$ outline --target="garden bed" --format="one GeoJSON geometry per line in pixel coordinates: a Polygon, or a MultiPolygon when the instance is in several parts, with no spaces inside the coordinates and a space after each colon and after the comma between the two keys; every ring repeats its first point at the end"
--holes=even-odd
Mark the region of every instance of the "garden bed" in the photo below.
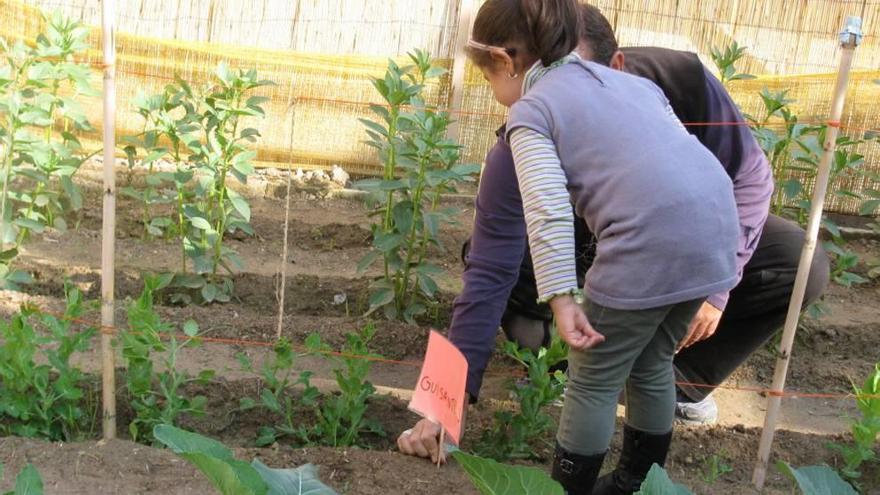
{"type": "MultiPolygon", "coordinates": [[[[198,322],[203,336],[246,341],[235,344],[209,344],[185,351],[182,367],[193,373],[209,367],[218,371],[216,382],[199,391],[209,397],[207,417],[186,419],[181,426],[233,445],[240,458],[258,457],[273,467],[289,467],[307,462],[320,465],[323,480],[343,493],[474,493],[461,470],[454,466],[439,471],[428,463],[394,453],[394,437],[414,420],[402,401],[391,397],[372,400],[369,414],[382,423],[389,437],[366,437],[366,449],[294,448],[284,443],[271,448],[252,449],[257,429],[272,419],[261,414],[235,412],[240,398],[253,395],[259,384],[240,369],[233,355],[244,351],[259,361],[266,351],[247,342],[272,342],[278,322],[276,288],[283,238],[284,201],[255,197],[251,202],[256,237],[235,237],[229,244],[241,254],[246,268],[235,276],[235,298],[228,304],[177,306],[164,299],[156,309],[163,318],[178,325],[190,319],[198,322]]],[[[368,213],[360,202],[340,199],[322,200],[292,198],[283,334],[297,345],[314,331],[336,349],[344,342],[344,335],[374,321],[377,331],[371,347],[384,357],[408,363],[374,363],[371,379],[375,384],[405,390],[413,386],[430,327],[443,328],[448,324],[454,295],[460,288],[459,247],[470,231],[473,209],[463,208],[458,226],[447,228],[444,249],[431,249],[428,260],[447,271],[440,281],[441,293],[436,311],[415,325],[362,317],[368,296],[367,276],[356,274],[355,265],[369,250],[370,236],[368,213]]],[[[168,452],[120,440],[107,443],[93,441],[60,445],[16,438],[0,438],[0,458],[9,473],[32,461],[46,478],[48,493],[210,493],[209,485],[190,465],[168,452]]],[[[831,315],[804,323],[793,357],[787,388],[806,392],[849,393],[851,380],[860,381],[880,358],[876,350],[880,288],[876,282],[853,289],[830,287],[827,300],[831,315]]],[[[718,395],[723,417],[719,427],[678,429],[668,467],[673,479],[692,487],[696,493],[752,493],[748,485],[754,462],[764,399],[755,392],[721,390],[718,395]],[[711,455],[722,455],[733,470],[711,485],[701,479],[711,455]]],[[[65,233],[49,232],[26,243],[19,266],[37,279],[26,295],[4,291],[0,300],[0,313],[5,318],[26,300],[50,311],[63,311],[63,281],[68,278],[91,299],[99,297],[100,225],[97,190],[88,190],[80,226],[65,233]]],[[[845,440],[837,434],[847,428],[842,416],[852,412],[851,401],[799,399],[784,403],[786,417],[774,448],[774,457],[796,465],[838,462],[825,443],[845,440]]],[[[117,235],[117,324],[125,325],[125,299],[138,296],[143,286],[141,273],[167,271],[177,266],[177,245],[161,240],[143,240],[138,205],[121,197],[117,235]]],[[[495,359],[488,372],[483,398],[470,414],[464,449],[489,425],[494,411],[508,400],[503,383],[520,370],[509,361],[495,359]]],[[[768,387],[775,358],[767,349],[756,353],[728,383],[739,387],[768,387]]],[[[333,377],[328,365],[317,358],[301,362],[323,379],[333,377]]],[[[773,472],[768,493],[789,493],[789,482],[773,472]]],[[[868,255],[878,253],[877,240],[859,239],[852,247],[868,255]]],[[[877,470],[867,472],[865,487],[880,487],[877,470]]],[[[97,350],[79,360],[93,373],[97,350]]],[[[120,433],[126,432],[124,400],[120,406],[120,433]]],[[[86,318],[97,323],[99,315],[96,307],[87,310],[86,318]]],[[[537,452],[548,458],[551,435],[537,452]]]]}

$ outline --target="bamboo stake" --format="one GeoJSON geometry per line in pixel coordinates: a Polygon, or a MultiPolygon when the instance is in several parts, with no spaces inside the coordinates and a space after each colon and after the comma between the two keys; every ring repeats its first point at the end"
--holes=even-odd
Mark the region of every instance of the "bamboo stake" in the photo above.
{"type": "Polygon", "coordinates": [[[288,147],[287,177],[285,214],[283,238],[283,245],[279,268],[280,276],[278,299],[279,303],[276,339],[280,340],[282,336],[285,300],[286,280],[286,274],[288,254],[288,241],[290,201],[292,174],[293,150],[294,131],[295,123],[297,101],[294,99],[288,106],[290,113],[290,129],[288,147]]]}
{"type": "MultiPolygon", "coordinates": [[[[462,109],[467,56],[466,47],[470,34],[473,18],[474,0],[460,0],[458,26],[452,72],[450,111],[456,112],[462,109]]],[[[457,142],[460,136],[460,117],[448,126],[447,133],[448,138],[457,142]]]]}
{"type": "Polygon", "coordinates": [[[101,281],[102,295],[101,317],[102,321],[101,344],[102,370],[103,438],[107,441],[116,437],[116,411],[114,350],[112,345],[115,307],[114,301],[115,255],[115,209],[116,205],[115,188],[115,121],[116,105],[115,64],[116,59],[115,44],[115,0],[102,0],[102,34],[104,65],[104,77],[103,172],[104,193],[103,200],[103,211],[101,281]]]}
{"type": "Polygon", "coordinates": [[[765,480],[776,426],[792,348],[797,328],[807,282],[816,246],[830,173],[830,165],[835,152],[836,142],[839,132],[839,121],[842,114],[854,50],[861,40],[861,18],[849,16],[840,37],[841,47],[841,60],[831,108],[829,124],[827,128],[823,155],[819,166],[805,240],[789,306],[773,380],[758,453],[758,458],[753,475],[753,483],[758,490],[762,490],[765,480]]]}

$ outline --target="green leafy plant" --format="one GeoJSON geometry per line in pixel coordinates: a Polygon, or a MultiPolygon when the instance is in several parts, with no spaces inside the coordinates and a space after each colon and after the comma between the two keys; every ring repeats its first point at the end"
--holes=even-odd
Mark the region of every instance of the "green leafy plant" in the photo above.
{"type": "MultiPolygon", "coordinates": [[[[20,472],[17,476],[15,486],[13,491],[4,492],[4,495],[43,495],[43,481],[37,469],[31,464],[27,464],[20,472]]],[[[3,478],[3,466],[0,462],[0,482],[3,478]]]]}
{"type": "Polygon", "coordinates": [[[710,52],[712,59],[719,71],[721,82],[725,84],[737,80],[743,80],[754,79],[754,75],[737,72],[735,64],[746,55],[746,47],[738,45],[737,41],[734,41],[723,50],[713,47],[710,52]]]}
{"type": "Polygon", "coordinates": [[[534,494],[551,495],[563,495],[563,488],[542,470],[533,467],[504,465],[492,460],[468,454],[456,449],[452,451],[451,455],[463,469],[479,492],[484,495],[530,495],[534,494]]]}
{"type": "Polygon", "coordinates": [[[154,293],[168,283],[171,276],[145,276],[145,287],[140,297],[129,304],[127,312],[128,328],[120,331],[118,340],[127,369],[125,384],[135,416],[128,428],[133,440],[145,443],[154,443],[152,436],[153,426],[160,424],[175,424],[182,414],[202,415],[207,401],[204,396],[186,397],[181,390],[185,384],[193,382],[208,383],[214,376],[214,370],[204,370],[194,379],[176,367],[180,351],[184,348],[198,343],[198,326],[192,319],[183,324],[183,331],[187,338],[180,342],[172,333],[175,329],[172,325],[163,322],[153,307],[154,293]],[[156,355],[164,353],[161,372],[156,372],[153,360],[156,355]]]}
{"type": "Polygon", "coordinates": [[[258,78],[255,70],[243,71],[220,64],[216,70],[214,82],[198,93],[186,82],[179,77],[159,95],[138,97],[134,102],[138,112],[144,119],[144,131],[138,136],[130,139],[125,149],[131,167],[136,166],[139,149],[144,153],[142,164],[147,168],[146,185],[142,190],[127,186],[122,192],[144,203],[143,223],[146,235],[159,235],[173,231],[180,244],[180,271],[172,281],[173,286],[185,290],[175,294],[175,300],[186,303],[193,301],[190,292],[196,291],[200,300],[206,302],[228,302],[233,292],[233,281],[227,276],[242,268],[242,262],[237,253],[223,242],[227,235],[240,231],[247,235],[255,234],[250,224],[251,211],[248,200],[228,186],[233,179],[245,184],[254,171],[253,160],[257,154],[249,146],[261,135],[255,128],[245,127],[247,119],[266,116],[262,106],[269,98],[252,94],[256,89],[274,83],[258,78]],[[173,215],[152,216],[153,207],[166,203],[174,205],[173,215]],[[174,170],[154,172],[154,164],[165,158],[174,164],[174,170]],[[163,185],[172,186],[167,193],[163,185]]]}
{"type": "Polygon", "coordinates": [[[369,344],[376,332],[375,327],[371,324],[364,327],[360,332],[347,334],[345,343],[340,352],[335,353],[321,341],[317,333],[310,336],[306,343],[309,350],[322,356],[332,364],[339,392],[325,396],[315,408],[317,423],[312,433],[315,442],[335,447],[356,445],[364,433],[384,435],[384,431],[378,422],[366,417],[368,401],[376,395],[375,387],[367,379],[372,362],[368,359],[381,357],[369,351],[369,344]]]}
{"type": "Polygon", "coordinates": [[[568,349],[560,339],[554,337],[549,348],[541,348],[536,355],[531,350],[518,348],[514,342],[505,342],[504,352],[528,370],[528,379],[518,381],[511,381],[508,387],[514,401],[518,406],[518,411],[502,409],[495,412],[493,426],[484,432],[478,443],[476,452],[480,455],[499,460],[537,458],[532,444],[539,441],[545,441],[546,433],[554,427],[554,421],[547,412],[547,408],[559,400],[564,392],[566,375],[561,371],[550,372],[554,365],[565,359],[568,349]]]}
{"type": "Polygon", "coordinates": [[[228,448],[216,441],[169,425],[156,425],[153,430],[154,437],[174,452],[197,467],[211,482],[221,495],[336,495],[335,491],[323,484],[318,477],[316,468],[311,463],[295,469],[271,469],[255,458],[250,464],[236,459],[228,448]]]}
{"type": "Polygon", "coordinates": [[[144,120],[143,131],[138,135],[123,138],[129,144],[124,148],[130,169],[134,169],[138,163],[138,148],[143,149],[144,157],[139,163],[145,167],[144,187],[140,189],[129,185],[120,189],[121,193],[142,203],[143,208],[142,217],[145,237],[152,236],[157,237],[166,234],[176,234],[180,243],[181,274],[187,272],[185,242],[189,227],[184,212],[184,206],[193,199],[193,191],[188,187],[193,178],[193,168],[185,161],[187,148],[185,140],[198,131],[194,104],[191,100],[192,91],[185,81],[175,77],[175,83],[166,86],[163,93],[151,96],[140,94],[132,101],[138,113],[144,120]],[[174,216],[154,216],[156,206],[171,203],[175,205],[174,216]],[[155,166],[164,158],[173,162],[174,171],[158,171],[155,166]],[[174,189],[167,189],[166,185],[172,185],[174,189]]]}
{"type": "Polygon", "coordinates": [[[42,314],[34,308],[25,306],[7,322],[0,322],[0,376],[0,434],[43,438],[54,441],[64,441],[77,439],[94,424],[95,410],[88,408],[85,378],[81,370],[69,362],[73,354],[88,351],[96,331],[95,327],[76,332],[72,328],[72,321],[80,317],[83,311],[82,293],[66,284],[66,309],[63,318],[42,314]]]}
{"type": "Polygon", "coordinates": [[[363,272],[381,258],[383,262],[383,275],[374,282],[368,314],[381,309],[388,318],[400,318],[411,322],[414,318],[427,312],[438,290],[435,278],[443,270],[425,261],[429,245],[440,245],[439,231],[442,224],[452,221],[457,211],[452,208],[440,208],[441,194],[455,190],[456,183],[474,180],[472,175],[479,171],[479,166],[459,164],[461,146],[445,137],[451,120],[450,115],[426,104],[423,94],[426,82],[442,76],[446,70],[432,65],[429,55],[417,50],[409,55],[413,65],[402,67],[390,60],[385,76],[374,80],[373,85],[387,104],[370,106],[379,120],[361,119],[369,138],[366,143],[376,149],[384,167],[383,178],[360,181],[355,186],[371,193],[372,202],[378,204],[372,215],[381,219],[372,225],[373,239],[372,251],[358,263],[358,271],[363,272]]]}
{"type": "Polygon", "coordinates": [[[840,472],[848,479],[855,482],[861,477],[860,468],[864,462],[877,462],[877,444],[880,433],[880,362],[875,367],[873,373],[867,378],[862,386],[853,385],[858,407],[861,414],[860,418],[851,420],[850,428],[853,439],[853,445],[841,444],[830,444],[829,447],[841,454],[845,463],[840,472]]]}
{"type": "Polygon", "coordinates": [[[809,466],[796,469],[781,460],[777,465],[778,470],[795,481],[804,495],[856,495],[857,493],[852,486],[845,482],[840,477],[834,470],[827,466],[809,466]]]}
{"type": "Polygon", "coordinates": [[[693,495],[691,491],[683,485],[675,483],[671,481],[666,470],[661,467],[657,464],[653,464],[636,495],[693,495]]]}
{"type": "MultiPolygon", "coordinates": [[[[263,387],[259,395],[259,401],[249,398],[243,398],[240,403],[241,410],[248,410],[259,407],[274,413],[281,418],[281,423],[273,426],[264,426],[260,428],[257,440],[257,446],[271,445],[283,437],[290,437],[302,444],[308,444],[313,433],[309,427],[301,421],[303,409],[315,408],[321,395],[317,388],[310,384],[311,371],[300,372],[297,380],[292,380],[294,373],[293,366],[295,357],[289,340],[283,338],[274,346],[272,357],[264,362],[260,372],[263,387]],[[297,385],[302,386],[302,392],[295,396],[290,389],[297,385]]],[[[244,370],[254,372],[251,360],[242,352],[236,355],[244,370]]]]}
{"type": "MultiPolygon", "coordinates": [[[[747,115],[753,134],[770,162],[776,188],[771,204],[771,210],[774,214],[791,218],[802,225],[806,224],[812,203],[810,192],[805,185],[816,178],[820,161],[823,154],[827,125],[810,125],[801,123],[792,106],[796,102],[788,97],[788,90],[772,92],[765,88],[759,93],[763,104],[762,112],[755,116],[747,115]]],[[[839,227],[829,217],[824,217],[821,224],[831,235],[831,240],[824,245],[833,260],[832,280],[846,287],[865,282],[865,278],[851,271],[859,262],[858,256],[847,247],[839,227]]],[[[855,150],[865,141],[842,135],[837,138],[829,179],[830,184],[845,182],[850,178],[866,174],[860,169],[864,164],[864,156],[855,150]]],[[[722,52],[713,48],[712,55],[725,83],[737,79],[747,79],[751,76],[738,73],[734,65],[745,55],[745,48],[734,43],[722,52]]],[[[862,194],[843,188],[835,188],[831,194],[848,199],[862,200],[862,194]]],[[[863,211],[876,208],[876,204],[870,200],[863,202],[863,211]]]]}
{"type": "Polygon", "coordinates": [[[704,482],[711,485],[715,483],[722,476],[733,471],[727,459],[727,453],[723,451],[722,452],[713,454],[706,458],[700,475],[704,482]]]}
{"type": "Polygon", "coordinates": [[[30,281],[30,276],[12,269],[11,265],[22,243],[33,233],[40,233],[49,228],[65,231],[67,214],[82,207],[82,195],[72,179],[82,164],[93,155],[85,152],[75,133],[93,130],[78,100],[81,96],[94,96],[98,94],[88,83],[91,72],[89,65],[76,62],[74,57],[87,51],[88,30],[84,25],[66,18],[57,12],[44,18],[46,32],[38,36],[33,45],[20,41],[10,45],[0,38],[0,144],[0,181],[2,188],[0,205],[0,288],[15,288],[30,281]]]}

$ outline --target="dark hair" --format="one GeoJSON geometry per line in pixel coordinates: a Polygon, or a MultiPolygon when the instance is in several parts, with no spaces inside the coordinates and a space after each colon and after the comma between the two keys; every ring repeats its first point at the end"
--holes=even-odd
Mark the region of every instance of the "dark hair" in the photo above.
{"type": "MultiPolygon", "coordinates": [[[[576,0],[488,0],[480,9],[475,20],[472,35],[473,40],[484,44],[502,47],[514,58],[519,51],[524,51],[522,61],[527,64],[539,58],[545,66],[564,57],[576,48],[579,38],[579,19],[576,0]]],[[[476,65],[484,67],[492,64],[491,55],[483,51],[471,48],[467,52],[476,65]]]]}
{"type": "Polygon", "coordinates": [[[618,44],[613,29],[608,20],[596,6],[584,3],[579,5],[579,11],[581,23],[581,41],[585,42],[591,49],[593,61],[607,66],[609,66],[614,55],[618,50],[618,44]]]}

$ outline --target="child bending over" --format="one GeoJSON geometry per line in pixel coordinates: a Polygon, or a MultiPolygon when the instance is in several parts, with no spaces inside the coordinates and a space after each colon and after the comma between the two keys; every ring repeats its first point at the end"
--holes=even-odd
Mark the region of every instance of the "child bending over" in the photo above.
{"type": "Polygon", "coordinates": [[[571,494],[628,494],[637,491],[652,463],[663,465],[670,444],[675,398],[672,358],[696,311],[707,296],[731,289],[736,283],[735,249],[739,227],[732,186],[719,161],[681,126],[660,89],[650,81],[582,60],[574,53],[580,35],[576,0],[488,0],[478,12],[469,46],[469,55],[489,82],[498,101],[511,109],[506,133],[513,152],[540,299],[550,303],[560,335],[570,346],[570,380],[557,436],[552,476],[571,494]],[[572,205],[597,238],[597,253],[581,293],[575,271],[572,205]],[[617,397],[622,389],[627,396],[623,451],[616,470],[596,481],[614,430],[617,397]]]}

